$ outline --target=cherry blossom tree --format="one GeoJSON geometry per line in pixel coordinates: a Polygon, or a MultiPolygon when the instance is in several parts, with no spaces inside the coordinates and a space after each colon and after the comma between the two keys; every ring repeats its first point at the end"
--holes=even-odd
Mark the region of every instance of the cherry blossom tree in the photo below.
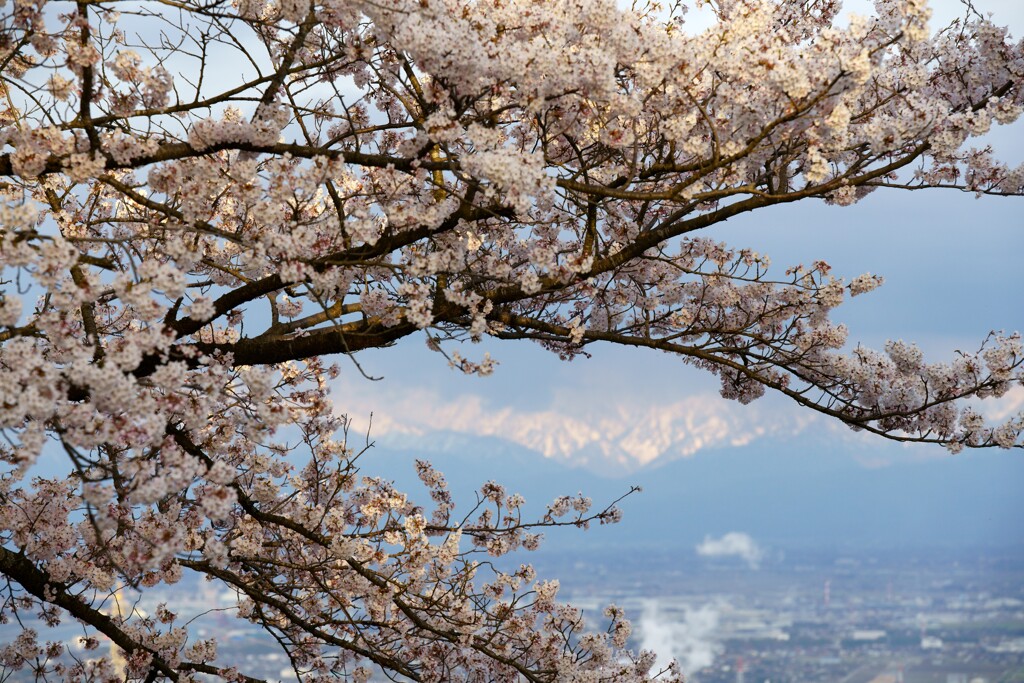
{"type": "Polygon", "coordinates": [[[661,350],[719,376],[724,396],[748,403],[770,389],[852,427],[893,439],[967,447],[1021,447],[1022,417],[987,425],[974,400],[1000,396],[1023,377],[1020,336],[992,333],[975,352],[928,364],[915,346],[896,341],[877,351],[847,343],[847,329],[829,320],[832,308],[881,284],[878,276],[834,277],[826,263],[776,270],[766,256],[715,242],[712,226],[739,214],[804,199],[848,206],[876,189],[952,188],[990,196],[1024,194],[1024,168],[1009,168],[969,141],[1021,116],[1024,46],[967,5],[962,19],[932,34],[925,0],[876,0],[874,16],[838,20],[840,0],[705,0],[716,20],[700,31],[685,24],[685,7],[640,2],[626,10],[610,0],[141,0],[2,3],[0,204],[0,613],[4,620],[81,624],[75,648],[27,625],[0,652],[0,667],[44,680],[254,681],[242,662],[218,659],[216,639],[201,639],[170,607],[114,609],[120,590],[143,591],[195,574],[237,594],[236,618],[274,636],[301,680],[367,680],[378,673],[415,681],[678,681],[678,669],[655,671],[653,653],[629,650],[630,625],[616,606],[591,626],[528,566],[501,571],[490,558],[537,546],[544,527],[615,522],[621,513],[580,496],[560,498],[531,518],[521,497],[488,482],[471,510],[455,509],[443,477],[424,461],[417,468],[431,500],[413,501],[385,480],[359,475],[360,448],[328,397],[339,368],[358,373],[359,352],[418,334],[457,370],[488,375],[494,362],[470,343],[490,338],[532,340],[568,359],[601,342],[661,350]],[[61,461],[65,477],[38,476],[40,458],[61,461]]]}

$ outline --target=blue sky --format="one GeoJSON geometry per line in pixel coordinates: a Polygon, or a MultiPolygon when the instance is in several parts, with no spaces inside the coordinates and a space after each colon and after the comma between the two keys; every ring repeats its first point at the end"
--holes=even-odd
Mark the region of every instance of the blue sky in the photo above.
{"type": "MultiPolygon", "coordinates": [[[[940,447],[903,446],[854,432],[771,394],[747,407],[719,398],[716,378],[664,354],[609,347],[590,347],[594,357],[566,363],[535,345],[487,340],[459,351],[474,360],[489,352],[501,362],[493,377],[469,377],[449,369],[443,357],[428,350],[421,335],[386,349],[361,353],[357,360],[372,382],[343,357],[332,398],[354,421],[353,435],[358,443],[373,416],[371,435],[381,447],[360,461],[367,473],[392,478],[415,498],[421,495],[408,460],[432,451],[463,511],[481,482],[493,478],[524,494],[535,512],[555,495],[583,491],[602,506],[639,482],[646,491],[625,501],[623,523],[588,534],[550,532],[552,549],[591,545],[620,552],[631,543],[695,549],[709,539],[744,538],[771,558],[778,548],[849,543],[850,547],[1024,546],[1024,498],[1018,491],[1024,470],[1021,452],[950,455],[940,447]]],[[[990,330],[1024,331],[1024,198],[982,197],[951,191],[878,191],[853,207],[829,207],[820,202],[805,202],[742,216],[705,232],[709,237],[769,254],[778,270],[823,258],[845,279],[870,271],[887,278],[884,287],[844,304],[833,317],[849,325],[852,341],[880,348],[888,338],[916,341],[931,360],[949,359],[957,349],[974,350],[990,330]]],[[[1024,37],[1024,0],[972,0],[975,8],[1024,37]]],[[[1001,161],[1024,164],[1024,121],[987,136],[1001,161]]],[[[964,14],[960,0],[932,0],[934,29],[964,14]]],[[[1024,387],[991,409],[996,419],[1024,409],[1024,387]]],[[[865,0],[846,0],[846,12],[871,12],[865,0]]]]}
{"type": "MultiPolygon", "coordinates": [[[[746,408],[719,398],[715,379],[666,355],[629,349],[594,348],[594,358],[567,363],[531,344],[488,341],[459,351],[473,359],[488,351],[501,362],[493,377],[466,377],[448,369],[443,358],[426,350],[422,337],[415,337],[387,350],[362,354],[358,359],[369,375],[384,377],[380,382],[368,382],[345,360],[334,400],[363,428],[373,412],[375,437],[386,442],[396,437],[421,439],[440,432],[511,439],[518,444],[569,461],[595,446],[624,450],[627,469],[645,466],[659,447],[687,456],[714,447],[747,445],[763,437],[790,434],[834,434],[844,439],[862,439],[844,428],[805,413],[779,397],[767,397],[746,408]],[[656,443],[639,443],[644,435],[654,434],[656,443]]],[[[879,348],[889,338],[918,342],[932,361],[949,358],[956,349],[974,350],[990,330],[1024,331],[1024,267],[1024,198],[981,197],[952,191],[893,192],[878,191],[853,207],[830,207],[818,202],[804,202],[745,215],[704,232],[706,236],[769,254],[776,269],[823,258],[835,268],[834,273],[849,279],[867,271],[885,276],[884,287],[842,305],[832,317],[849,325],[852,341],[879,348]]],[[[1000,159],[1014,164],[1024,162],[1024,124],[995,130],[988,138],[1000,159]]],[[[975,0],[975,7],[1010,27],[1015,36],[1024,34],[1024,4],[1016,0],[975,0]]],[[[962,13],[958,0],[934,1],[933,28],[962,13]]],[[[1015,390],[996,413],[1024,409],[1024,390],[1015,390]]],[[[936,447],[908,449],[918,458],[942,458],[946,451],[936,447]]],[[[865,3],[847,2],[848,11],[859,11],[865,3]]]]}

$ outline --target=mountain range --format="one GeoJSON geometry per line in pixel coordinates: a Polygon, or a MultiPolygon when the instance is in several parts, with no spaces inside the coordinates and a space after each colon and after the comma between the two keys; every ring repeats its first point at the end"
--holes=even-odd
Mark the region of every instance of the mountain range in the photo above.
{"type": "Polygon", "coordinates": [[[711,446],[686,456],[656,458],[649,464],[614,473],[586,467],[586,460],[551,457],[506,438],[440,431],[416,439],[408,434],[384,438],[362,459],[364,473],[391,479],[415,499],[427,499],[414,474],[413,459],[428,458],[444,475],[461,511],[471,507],[480,484],[492,479],[527,498],[527,510],[541,516],[554,496],[583,493],[594,500],[595,509],[614,500],[635,484],[644,488],[619,504],[626,514],[620,524],[577,534],[556,533],[560,543],[583,544],[694,546],[706,538],[736,531],[748,534],[765,546],[952,547],[1024,545],[1024,495],[1024,458],[1016,451],[969,451],[951,457],[939,449],[922,458],[919,451],[880,439],[840,438],[824,429],[711,446]]]}

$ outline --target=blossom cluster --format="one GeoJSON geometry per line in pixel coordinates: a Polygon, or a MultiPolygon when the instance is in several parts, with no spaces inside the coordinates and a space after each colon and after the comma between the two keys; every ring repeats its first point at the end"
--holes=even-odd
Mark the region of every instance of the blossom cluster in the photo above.
{"type": "Polygon", "coordinates": [[[55,625],[73,607],[89,650],[112,641],[126,656],[77,660],[30,629],[0,651],[0,671],[28,670],[40,680],[246,680],[243,663],[221,662],[215,639],[203,639],[168,610],[109,619],[111,596],[127,586],[141,591],[195,573],[236,592],[236,617],[275,636],[303,680],[368,680],[376,670],[415,680],[678,681],[678,667],[655,672],[653,653],[636,651],[623,610],[609,607],[602,634],[530,568],[494,570],[492,558],[538,547],[546,528],[615,523],[623,513],[578,493],[535,508],[494,481],[481,486],[473,509],[457,510],[444,477],[425,461],[416,465],[430,502],[425,506],[383,479],[362,476],[347,422],[331,404],[332,356],[360,373],[360,353],[418,334],[459,372],[491,375],[499,361],[471,346],[491,338],[531,340],[569,360],[595,343],[660,349],[719,377],[722,395],[746,403],[771,390],[855,428],[893,439],[965,447],[1021,448],[1024,417],[987,422],[977,401],[1002,396],[1024,381],[1024,349],[1016,333],[992,333],[973,351],[931,363],[912,342],[892,341],[878,351],[854,345],[832,310],[883,283],[875,273],[844,279],[822,261],[778,270],[767,256],[713,240],[712,227],[743,212],[809,198],[849,206],[874,191],[942,187],[995,195],[1024,195],[1024,167],[1011,168],[970,141],[1020,118],[1024,101],[1024,48],[990,20],[971,14],[931,36],[925,0],[876,0],[874,16],[840,20],[837,3],[743,0],[716,3],[716,23],[694,32],[652,1],[623,10],[615,0],[438,0],[191,3],[132,14],[130,31],[106,2],[82,3],[60,15],[33,1],[3,5],[0,221],[0,569],[11,588],[0,618],[31,610],[55,625]],[[64,460],[64,476],[34,477],[43,454],[64,460]]]}

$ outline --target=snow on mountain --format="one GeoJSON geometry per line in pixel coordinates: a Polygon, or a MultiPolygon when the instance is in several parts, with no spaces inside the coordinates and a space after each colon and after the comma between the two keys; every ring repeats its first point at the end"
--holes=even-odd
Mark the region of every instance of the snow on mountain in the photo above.
{"type": "MultiPolygon", "coordinates": [[[[440,447],[452,435],[498,438],[574,466],[613,476],[696,454],[706,449],[743,446],[764,438],[799,434],[818,421],[814,415],[793,410],[780,410],[776,400],[765,406],[739,406],[712,394],[691,396],[669,402],[610,396],[600,401],[567,399],[564,395],[543,408],[498,406],[495,401],[473,393],[448,397],[422,387],[394,391],[374,388],[354,401],[339,401],[360,427],[372,410],[372,437],[383,445],[394,447],[438,439],[440,447]]],[[[338,391],[335,396],[355,398],[351,392],[338,391]]]]}
{"type": "MultiPolygon", "coordinates": [[[[1024,540],[1019,523],[1024,507],[1019,491],[1024,464],[1018,453],[1001,451],[965,452],[953,457],[940,447],[899,444],[847,428],[771,395],[746,407],[704,392],[678,397],[686,388],[622,382],[618,391],[564,381],[548,395],[527,384],[518,395],[487,379],[472,387],[485,395],[438,383],[440,389],[377,382],[335,387],[334,397],[355,421],[350,434],[362,434],[372,411],[371,439],[378,444],[361,462],[365,474],[388,478],[416,499],[426,495],[415,476],[414,459],[427,457],[444,473],[461,511],[472,508],[481,484],[492,479],[525,496],[531,513],[540,516],[553,497],[584,492],[599,506],[608,504],[637,484],[645,490],[623,501],[624,522],[586,534],[550,532],[554,542],[621,546],[642,543],[693,548],[704,539],[739,530],[767,543],[768,551],[776,544],[876,544],[896,546],[967,545],[1020,545],[1024,540]]],[[[994,419],[1019,407],[1024,391],[1015,389],[1001,402],[983,402],[994,419]]]]}

